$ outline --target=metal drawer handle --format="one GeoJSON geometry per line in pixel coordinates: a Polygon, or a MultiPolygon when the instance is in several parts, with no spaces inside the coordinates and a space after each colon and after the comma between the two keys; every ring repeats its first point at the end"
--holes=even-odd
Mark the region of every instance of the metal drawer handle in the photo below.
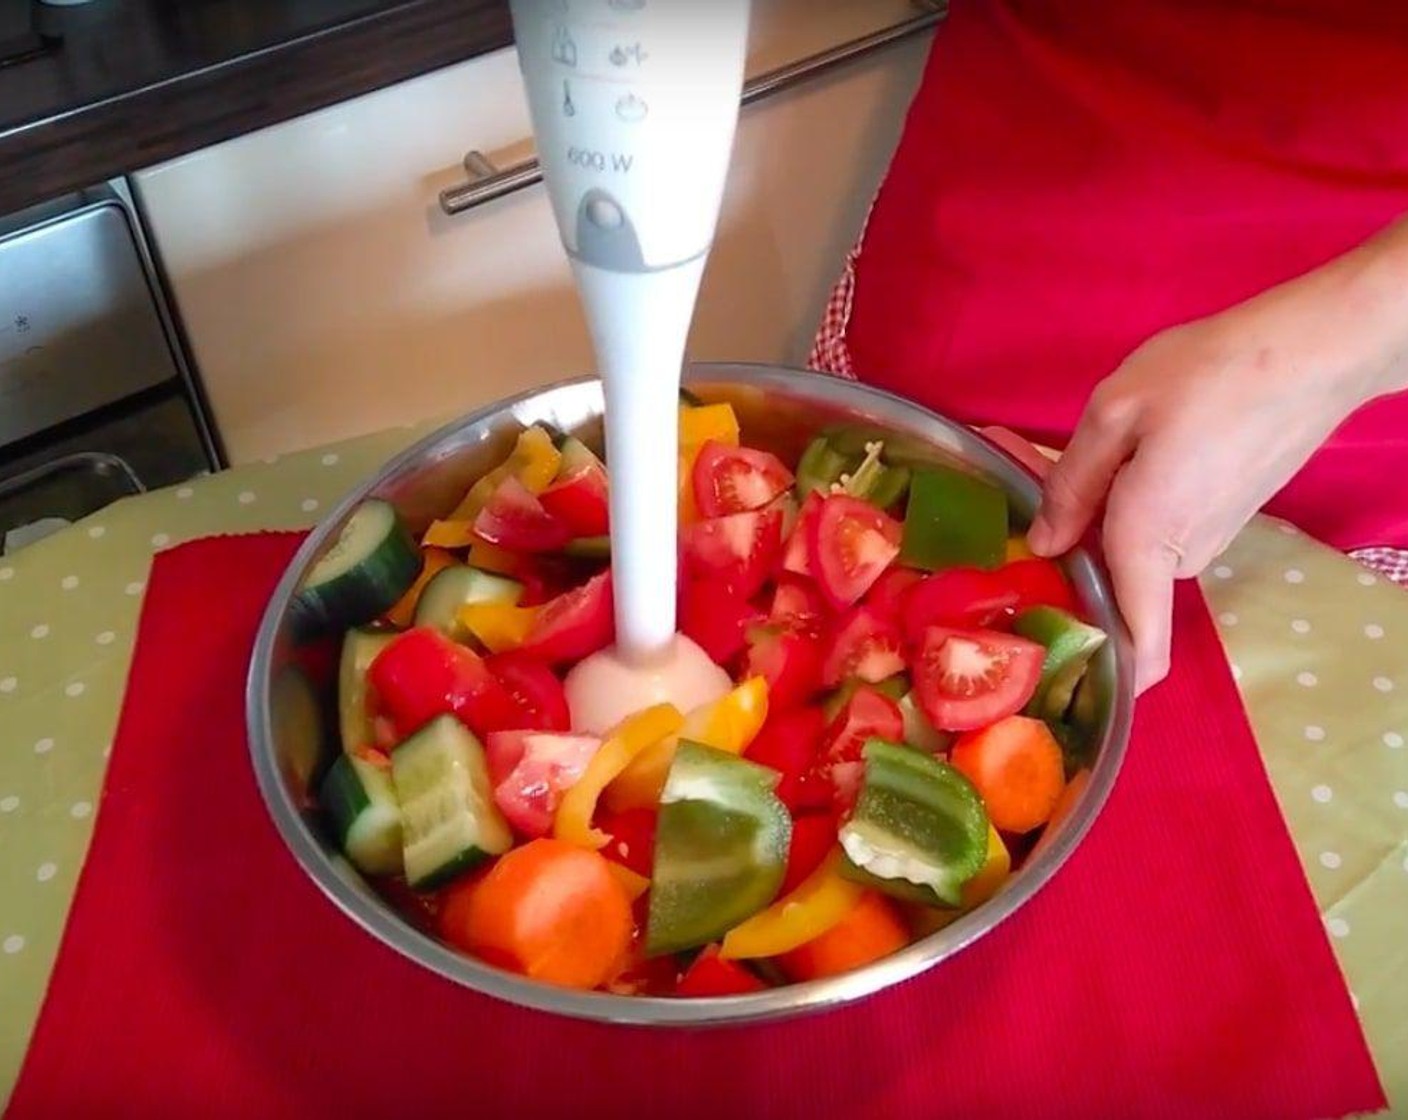
{"type": "MultiPolygon", "coordinates": [[[[948,0],[911,0],[918,13],[905,20],[759,75],[745,84],[741,102],[747,105],[934,27],[947,15],[948,0]]],[[[456,215],[540,182],[543,173],[536,157],[500,169],[479,150],[471,150],[463,161],[470,181],[443,190],[439,196],[440,207],[447,215],[456,215]]]]}

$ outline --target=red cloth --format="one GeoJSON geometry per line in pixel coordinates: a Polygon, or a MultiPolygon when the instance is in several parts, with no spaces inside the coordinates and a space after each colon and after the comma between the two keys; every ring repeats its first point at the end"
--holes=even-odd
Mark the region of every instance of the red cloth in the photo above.
{"type": "MultiPolygon", "coordinates": [[[[1047,444],[1064,445],[1092,388],[1141,342],[1162,328],[1216,312],[1347,251],[1408,211],[1408,7],[1399,0],[1123,0],[956,0],[937,41],[859,252],[846,345],[855,375],[968,422],[1005,424],[1047,444]]],[[[1360,409],[1268,508],[1338,547],[1408,546],[1408,393],[1360,409]]]]}
{"type": "Polygon", "coordinates": [[[1332,954],[1269,787],[1210,621],[1193,584],[1181,587],[1173,676],[1143,702],[1128,762],[1104,814],[1062,873],[1023,910],[957,958],[899,989],[825,1016],[749,1029],[656,1033],[557,1020],[459,990],[402,960],[343,918],[298,869],[266,817],[251,775],[241,717],[244,672],[259,614],[297,538],[267,536],[200,541],[157,557],[97,828],[38,1027],[10,1109],[11,1120],[58,1116],[344,1117],[373,1115],[550,1117],[895,1116],[1326,1117],[1383,1106],[1383,1097],[1332,954]]]}

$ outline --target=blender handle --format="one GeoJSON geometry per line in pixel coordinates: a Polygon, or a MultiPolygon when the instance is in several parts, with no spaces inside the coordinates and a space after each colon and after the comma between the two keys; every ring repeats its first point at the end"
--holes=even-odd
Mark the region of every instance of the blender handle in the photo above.
{"type": "MultiPolygon", "coordinates": [[[[808,56],[748,80],[744,85],[741,102],[745,106],[820,75],[834,68],[933,28],[947,15],[947,0],[912,0],[919,13],[905,20],[808,56]]],[[[543,181],[539,160],[530,158],[500,169],[479,150],[471,150],[463,159],[469,181],[440,191],[439,204],[445,214],[455,216],[543,181]]]]}

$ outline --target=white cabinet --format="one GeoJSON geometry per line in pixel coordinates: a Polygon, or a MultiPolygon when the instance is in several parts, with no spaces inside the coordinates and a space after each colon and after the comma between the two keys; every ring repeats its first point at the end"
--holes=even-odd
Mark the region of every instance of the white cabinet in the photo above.
{"type": "MultiPolygon", "coordinates": [[[[544,191],[539,185],[451,218],[439,211],[437,192],[465,178],[458,160],[473,147],[502,162],[522,154],[531,129],[513,52],[503,50],[146,170],[134,176],[231,461],[240,462],[400,423],[450,414],[529,387],[591,370],[591,351],[544,191]]],[[[925,34],[743,110],[725,205],[691,340],[690,358],[802,362],[836,270],[858,230],[896,140],[930,40],[925,34]]],[[[759,72],[905,18],[913,9],[900,0],[756,0],[749,73],[759,72]]]]}

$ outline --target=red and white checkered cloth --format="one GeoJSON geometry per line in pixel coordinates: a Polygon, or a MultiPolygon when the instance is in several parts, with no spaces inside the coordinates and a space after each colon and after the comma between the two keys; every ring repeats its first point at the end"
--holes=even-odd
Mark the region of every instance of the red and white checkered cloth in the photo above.
{"type": "MultiPolygon", "coordinates": [[[[807,362],[809,369],[853,380],[857,378],[847,341],[847,331],[852,310],[856,279],[856,265],[864,238],[863,231],[846,258],[841,274],[830,295],[807,362]]],[[[1408,550],[1380,547],[1355,550],[1349,554],[1354,560],[1400,585],[1408,587],[1408,550]]]]}

